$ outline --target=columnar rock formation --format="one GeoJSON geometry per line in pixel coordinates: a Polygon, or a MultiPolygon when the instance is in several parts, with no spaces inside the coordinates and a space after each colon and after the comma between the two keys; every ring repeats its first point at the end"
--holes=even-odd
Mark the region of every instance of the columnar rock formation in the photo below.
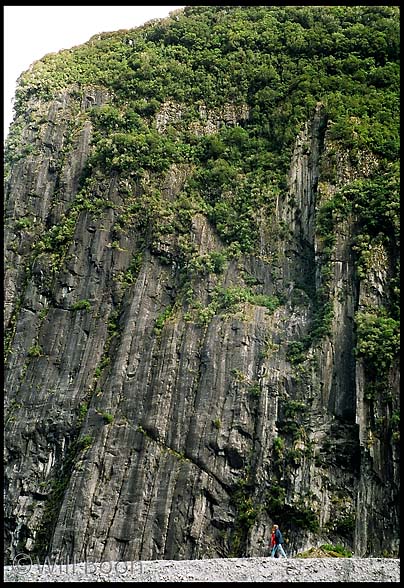
{"type": "MultiPolygon", "coordinates": [[[[13,163],[6,188],[5,273],[5,318],[11,344],[5,374],[6,405],[5,522],[7,558],[23,551],[41,556],[67,554],[83,560],[187,559],[263,555],[272,522],[280,515],[290,554],[321,543],[339,543],[361,556],[398,555],[398,446],[393,442],[388,424],[398,401],[398,367],[390,370],[391,401],[366,401],[366,380],[362,360],[356,356],[355,312],[367,301],[380,306],[387,295],[392,253],[382,248],[375,249],[372,274],[359,278],[352,248],[356,219],[351,215],[334,225],[334,244],[329,252],[318,228],[318,210],[333,194],[356,178],[367,178],[379,165],[372,153],[361,152],[354,166],[341,145],[328,139],[331,125],[325,106],[319,102],[295,141],[285,190],[278,194],[273,216],[260,216],[259,251],[228,257],[222,271],[192,274],[185,295],[180,263],[181,233],[158,233],[144,246],[135,223],[121,230],[120,217],[128,204],[149,193],[154,180],[137,182],[120,174],[93,175],[92,199],[102,198],[108,202],[98,210],[75,207],[95,131],[87,110],[109,102],[108,92],[89,88],[84,91],[64,91],[49,102],[31,99],[31,119],[41,123],[24,123],[20,147],[34,146],[31,152],[13,163]],[[37,248],[37,243],[50,229],[70,224],[71,239],[58,232],[63,251],[37,248]],[[254,295],[240,296],[235,305],[212,307],[215,292],[233,292],[254,290],[254,295]],[[329,311],[329,331],[308,339],[319,316],[329,311]],[[303,357],[294,361],[291,352],[301,340],[303,357]],[[385,434],[374,436],[376,419],[384,422],[385,434]],[[278,298],[277,308],[268,309],[267,299],[278,298]]],[[[205,213],[194,213],[189,235],[195,256],[206,261],[224,250],[224,242],[205,213]]],[[[242,125],[248,118],[248,107],[229,107],[200,110],[200,122],[187,122],[196,134],[213,134],[222,126],[242,125]]],[[[165,200],[176,203],[192,173],[192,166],[175,163],[158,177],[165,200]]],[[[163,135],[172,115],[182,122],[181,104],[163,105],[154,122],[163,135]]]]}

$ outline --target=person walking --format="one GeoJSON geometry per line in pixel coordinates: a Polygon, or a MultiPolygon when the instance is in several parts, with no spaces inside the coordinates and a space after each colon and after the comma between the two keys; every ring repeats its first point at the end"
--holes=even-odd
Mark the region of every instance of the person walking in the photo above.
{"type": "Polygon", "coordinates": [[[272,547],[271,557],[275,557],[275,553],[282,557],[287,557],[285,552],[283,548],[283,544],[284,542],[283,537],[278,525],[274,524],[274,526],[273,524],[275,544],[273,548],[272,547]]]}
{"type": "Polygon", "coordinates": [[[276,544],[275,537],[275,526],[272,526],[271,532],[271,536],[270,541],[269,548],[271,556],[272,556],[272,551],[274,548],[276,544]]]}

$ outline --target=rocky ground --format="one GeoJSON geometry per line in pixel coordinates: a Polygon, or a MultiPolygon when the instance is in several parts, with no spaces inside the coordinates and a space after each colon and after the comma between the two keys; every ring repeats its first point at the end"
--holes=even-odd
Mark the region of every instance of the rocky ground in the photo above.
{"type": "Polygon", "coordinates": [[[400,582],[400,559],[366,558],[315,558],[301,559],[297,558],[271,559],[267,557],[171,561],[165,560],[153,561],[82,563],[30,565],[25,556],[11,566],[5,566],[4,582],[400,582]]]}

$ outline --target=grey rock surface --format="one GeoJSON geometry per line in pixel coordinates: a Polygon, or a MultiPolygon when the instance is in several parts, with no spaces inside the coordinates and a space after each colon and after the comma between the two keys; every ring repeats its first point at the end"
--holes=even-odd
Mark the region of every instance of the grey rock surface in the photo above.
{"type": "MultiPolygon", "coordinates": [[[[190,283],[191,301],[182,299],[177,253],[180,235],[165,230],[172,220],[168,215],[144,252],[136,276],[129,271],[139,253],[138,228],[130,223],[121,227],[133,204],[157,187],[167,202],[179,197],[190,171],[175,166],[160,178],[147,177],[141,186],[132,184],[130,178],[95,177],[91,196],[105,202],[95,212],[77,202],[80,176],[90,151],[92,127],[86,116],[89,100],[64,93],[50,104],[31,104],[44,122],[34,134],[25,126],[21,143],[35,142],[35,152],[13,164],[6,197],[5,316],[12,347],[5,375],[5,522],[7,562],[20,553],[65,553],[87,561],[120,561],[219,558],[261,555],[280,502],[286,509],[285,520],[317,521],[320,532],[305,523],[297,532],[286,532],[290,554],[325,543],[341,544],[361,556],[398,554],[399,455],[397,445],[382,435],[369,439],[373,421],[388,422],[398,403],[398,368],[391,371],[391,408],[381,398],[370,406],[364,400],[366,384],[362,362],[354,357],[354,313],[362,303],[378,305],[388,289],[388,255],[380,250],[371,283],[355,278],[352,249],[354,225],[349,221],[338,223],[330,266],[330,298],[333,314],[329,335],[311,346],[304,361],[293,365],[287,351],[312,331],[317,309],[307,293],[321,290],[324,246],[316,232],[316,211],[334,190],[367,173],[378,163],[363,154],[354,170],[327,137],[326,117],[320,104],[295,141],[286,191],[279,195],[273,216],[262,219],[259,253],[229,260],[221,274],[198,275],[190,283]],[[247,302],[209,315],[212,294],[218,286],[228,289],[254,287],[256,296],[282,298],[273,314],[263,304],[247,302]],[[47,249],[31,256],[34,243],[57,227],[62,244],[64,232],[73,232],[61,254],[47,249]],[[326,172],[329,151],[340,157],[332,182],[326,172]],[[29,219],[30,229],[18,229],[29,219]]],[[[189,236],[197,259],[221,250],[223,244],[205,215],[195,214],[189,236]]],[[[247,118],[247,110],[237,113],[230,108],[221,114],[224,123],[247,118]]],[[[178,107],[162,112],[161,133],[167,119],[180,116],[178,107]]],[[[201,134],[207,121],[216,124],[214,115],[201,113],[201,134]]],[[[90,102],[99,106],[109,100],[101,91],[90,102]]],[[[212,559],[219,572],[228,559],[212,559]]],[[[253,573],[251,559],[242,573],[253,573]]]]}
{"type": "Polygon", "coordinates": [[[400,582],[400,559],[367,558],[351,558],[273,559],[265,558],[241,558],[171,561],[147,561],[88,563],[81,563],[57,565],[42,565],[6,566],[4,578],[6,582],[181,582],[351,582],[400,582]]]}

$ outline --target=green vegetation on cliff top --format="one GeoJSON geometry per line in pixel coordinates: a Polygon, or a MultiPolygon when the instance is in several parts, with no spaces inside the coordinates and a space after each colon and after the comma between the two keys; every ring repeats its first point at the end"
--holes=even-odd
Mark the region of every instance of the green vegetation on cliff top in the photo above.
{"type": "Polygon", "coordinates": [[[27,101],[33,98],[48,100],[67,88],[81,96],[90,87],[104,88],[111,96],[109,104],[94,110],[92,118],[97,130],[92,160],[88,164],[141,178],[146,170],[161,173],[173,163],[192,163],[197,166],[192,186],[202,192],[211,218],[226,241],[239,243],[244,251],[254,248],[255,221],[252,209],[270,207],[276,194],[285,188],[285,174],[294,140],[303,123],[311,117],[316,103],[321,102],[332,125],[329,130],[330,138],[338,141],[354,155],[360,150],[370,151],[382,160],[379,173],[399,157],[399,7],[381,6],[300,7],[296,6],[192,6],[166,19],[150,22],[140,28],[96,35],[86,44],[45,56],[20,76],[15,98],[16,113],[27,117],[27,101]],[[219,109],[227,104],[249,105],[249,119],[234,128],[223,126],[216,135],[201,136],[185,131],[186,123],[200,119],[200,108],[219,109]],[[157,133],[154,115],[167,100],[181,105],[181,124],[170,123],[164,134],[157,133]]]}

